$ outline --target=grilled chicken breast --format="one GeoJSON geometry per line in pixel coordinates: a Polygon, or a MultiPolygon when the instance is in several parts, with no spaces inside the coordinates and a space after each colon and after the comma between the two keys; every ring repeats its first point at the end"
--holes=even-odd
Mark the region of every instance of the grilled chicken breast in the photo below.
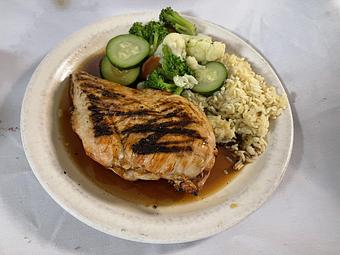
{"type": "Polygon", "coordinates": [[[73,101],[72,124],[73,129],[81,139],[87,155],[96,161],[125,179],[131,181],[139,179],[148,180],[156,180],[162,178],[169,180],[174,186],[178,190],[196,194],[204,184],[214,164],[217,151],[213,131],[205,115],[194,105],[181,96],[171,94],[163,91],[148,89],[138,90],[107,81],[90,75],[85,72],[76,72],[71,75],[71,96],[73,101]]]}

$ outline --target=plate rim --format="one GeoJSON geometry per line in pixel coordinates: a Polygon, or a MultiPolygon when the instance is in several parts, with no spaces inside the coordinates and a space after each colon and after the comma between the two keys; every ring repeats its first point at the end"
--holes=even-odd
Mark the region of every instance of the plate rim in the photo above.
{"type": "MultiPolygon", "coordinates": [[[[34,157],[30,153],[30,146],[28,143],[27,130],[21,128],[21,137],[24,150],[26,157],[33,172],[40,184],[56,203],[78,220],[97,230],[113,236],[129,240],[147,243],[157,243],[161,244],[182,243],[203,239],[221,232],[239,223],[261,207],[275,191],[281,182],[288,167],[292,152],[294,136],[294,121],[292,111],[289,100],[287,100],[287,107],[284,111],[288,111],[288,115],[290,120],[290,139],[288,153],[283,165],[280,176],[271,186],[268,192],[259,200],[257,205],[243,217],[233,222],[233,224],[219,228],[215,228],[215,231],[198,236],[194,235],[183,240],[169,240],[160,238],[158,239],[150,239],[149,237],[133,236],[120,231],[113,232],[100,225],[97,225],[65,203],[65,201],[60,201],[59,197],[54,193],[40,175],[36,165],[34,157]]],[[[117,15],[101,19],[85,26],[65,38],[46,55],[35,70],[26,88],[22,103],[20,117],[20,127],[24,127],[24,122],[26,118],[24,109],[27,108],[29,96],[29,92],[34,85],[34,81],[39,74],[39,70],[43,67],[53,53],[63,46],[65,42],[69,41],[93,27],[99,26],[109,20],[122,18],[130,16],[147,15],[154,15],[157,11],[147,11],[143,12],[134,12],[117,15]]],[[[280,86],[285,94],[288,95],[286,86],[272,65],[260,52],[257,48],[237,34],[222,26],[207,20],[196,17],[185,15],[185,16],[220,28],[226,31],[240,40],[252,50],[259,58],[263,59],[268,66],[271,72],[280,82],[280,86]]]]}

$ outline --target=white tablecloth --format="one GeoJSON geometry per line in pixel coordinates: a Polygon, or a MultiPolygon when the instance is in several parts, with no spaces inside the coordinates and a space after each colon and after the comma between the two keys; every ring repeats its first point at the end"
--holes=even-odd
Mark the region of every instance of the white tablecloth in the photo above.
{"type": "Polygon", "coordinates": [[[290,254],[340,254],[340,52],[340,1],[274,1],[270,0],[260,1],[193,0],[171,1],[105,0],[99,1],[53,0],[16,1],[0,1],[0,198],[0,254],[125,254],[290,254]],[[249,41],[267,57],[282,78],[287,88],[294,112],[295,126],[295,138],[292,158],[282,184],[264,206],[239,224],[222,233],[207,239],[191,243],[174,245],[156,245],[136,243],[115,238],[92,229],[69,215],[51,199],[36,180],[25,157],[20,138],[20,108],[25,89],[32,73],[46,53],[67,36],[88,24],[108,16],[129,12],[162,8],[170,4],[176,9],[225,26],[249,41]]]}

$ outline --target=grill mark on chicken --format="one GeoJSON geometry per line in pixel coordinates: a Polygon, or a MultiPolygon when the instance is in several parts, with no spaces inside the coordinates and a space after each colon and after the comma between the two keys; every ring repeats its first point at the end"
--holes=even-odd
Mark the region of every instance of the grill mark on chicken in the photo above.
{"type": "MultiPolygon", "coordinates": [[[[109,108],[113,107],[107,107],[104,103],[100,101],[100,97],[93,94],[86,94],[91,104],[88,108],[91,112],[91,119],[94,125],[94,129],[95,137],[104,136],[113,134],[113,127],[105,122],[105,116],[115,115],[118,116],[139,116],[148,115],[152,114],[152,111],[146,110],[142,110],[131,112],[116,111],[109,108]]],[[[103,97],[108,97],[114,99],[121,95],[118,93],[114,93],[103,89],[99,87],[95,89],[97,89],[103,97]]],[[[87,92],[86,89],[82,89],[83,93],[87,92]]],[[[85,85],[89,88],[89,83],[85,85]]]]}
{"type": "Polygon", "coordinates": [[[105,113],[105,112],[100,109],[96,106],[94,105],[90,105],[88,108],[89,111],[91,111],[91,115],[90,116],[92,121],[94,125],[94,129],[95,137],[103,136],[108,135],[112,135],[113,133],[113,131],[111,127],[104,121],[105,113]]]}
{"type": "Polygon", "coordinates": [[[119,116],[129,116],[127,117],[136,116],[145,116],[156,115],[157,113],[158,112],[147,110],[142,110],[132,111],[128,112],[120,111],[111,110],[109,114],[119,116]]]}
{"type": "Polygon", "coordinates": [[[170,112],[165,115],[164,114],[164,118],[180,117],[188,119],[190,119],[190,117],[185,113],[180,111],[183,109],[175,109],[174,111],[170,112]]]}
{"type": "Polygon", "coordinates": [[[99,97],[93,94],[88,94],[87,96],[91,102],[94,102],[95,100],[95,102],[99,100],[99,97]]]}
{"type": "Polygon", "coordinates": [[[156,144],[161,145],[172,145],[177,144],[188,143],[193,141],[193,139],[186,139],[188,140],[175,141],[171,141],[159,142],[156,144]]]}
{"type": "Polygon", "coordinates": [[[112,99],[116,99],[118,97],[125,97],[125,95],[122,95],[118,93],[107,91],[109,90],[102,90],[102,96],[112,98],[112,99]]]}
{"type": "Polygon", "coordinates": [[[145,155],[147,154],[160,153],[170,153],[188,151],[192,151],[192,147],[187,145],[188,146],[166,146],[158,144],[157,141],[165,134],[159,133],[154,133],[144,138],[143,138],[137,142],[138,143],[132,145],[132,149],[134,153],[145,155]]]}
{"type": "Polygon", "coordinates": [[[192,151],[192,147],[184,144],[189,140],[180,142],[185,145],[179,146],[168,146],[177,143],[170,143],[172,142],[164,143],[158,143],[159,140],[164,136],[168,134],[177,135],[183,136],[196,139],[203,139],[196,131],[191,129],[185,128],[188,125],[193,123],[193,121],[189,119],[183,119],[178,121],[171,121],[160,123],[155,123],[154,120],[150,120],[146,123],[142,124],[137,124],[122,131],[122,134],[143,133],[152,133],[146,137],[141,139],[136,143],[132,145],[132,149],[134,153],[143,155],[147,154],[156,153],[170,153],[188,151],[192,151]]]}
{"type": "Polygon", "coordinates": [[[100,92],[102,96],[107,97],[113,99],[117,99],[119,97],[124,97],[126,96],[119,93],[109,91],[95,84],[87,82],[84,82],[82,85],[82,91],[85,93],[87,93],[91,91],[91,89],[95,89],[99,92],[100,92]]]}
{"type": "Polygon", "coordinates": [[[180,134],[179,131],[187,130],[190,137],[191,136],[197,138],[201,138],[199,134],[194,130],[182,128],[194,122],[191,120],[170,121],[166,122],[158,123],[151,123],[151,119],[148,123],[138,124],[136,124],[122,131],[122,134],[141,133],[153,132],[160,133],[164,133],[164,135],[167,133],[176,133],[180,134]]]}

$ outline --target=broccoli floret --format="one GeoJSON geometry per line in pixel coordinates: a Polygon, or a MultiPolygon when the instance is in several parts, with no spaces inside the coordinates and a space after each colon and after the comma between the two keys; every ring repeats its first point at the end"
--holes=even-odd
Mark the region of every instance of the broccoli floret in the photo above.
{"type": "Polygon", "coordinates": [[[145,30],[143,24],[140,22],[135,22],[129,30],[129,33],[132,34],[136,35],[137,36],[145,38],[144,37],[145,30]]]}
{"type": "Polygon", "coordinates": [[[179,57],[173,54],[171,50],[168,45],[163,45],[162,52],[163,53],[161,67],[153,71],[147,78],[144,84],[146,87],[163,90],[176,94],[180,95],[184,88],[177,86],[173,83],[173,79],[175,76],[192,75],[191,69],[187,66],[186,62],[179,57]]]}
{"type": "Polygon", "coordinates": [[[150,88],[168,91],[168,92],[180,95],[184,88],[178,87],[174,84],[168,83],[166,82],[161,74],[159,69],[156,70],[155,70],[149,75],[147,80],[144,82],[144,86],[150,88]]]}
{"type": "Polygon", "coordinates": [[[160,22],[150,21],[152,22],[147,23],[145,27],[146,27],[146,32],[148,36],[150,45],[151,45],[151,50],[152,50],[150,55],[152,55],[156,50],[159,45],[163,40],[168,33],[168,32],[167,28],[163,26],[160,22]]]}
{"type": "Polygon", "coordinates": [[[149,54],[151,57],[156,50],[159,45],[163,40],[164,38],[168,33],[168,32],[167,28],[163,26],[160,22],[152,21],[151,21],[144,25],[140,22],[135,22],[132,26],[129,31],[130,34],[133,34],[142,37],[149,42],[150,46],[150,50],[149,54]]]}
{"type": "Polygon", "coordinates": [[[172,27],[178,32],[184,34],[193,35],[197,35],[197,32],[196,27],[193,23],[186,19],[181,16],[178,12],[174,11],[171,7],[163,8],[159,16],[159,20],[162,22],[166,25],[172,27]]]}
{"type": "Polygon", "coordinates": [[[174,55],[171,50],[167,45],[163,45],[162,52],[163,52],[162,65],[161,72],[167,79],[172,80],[176,75],[181,76],[182,76],[186,74],[191,75],[193,75],[192,70],[188,67],[187,63],[178,56],[174,55]]]}

